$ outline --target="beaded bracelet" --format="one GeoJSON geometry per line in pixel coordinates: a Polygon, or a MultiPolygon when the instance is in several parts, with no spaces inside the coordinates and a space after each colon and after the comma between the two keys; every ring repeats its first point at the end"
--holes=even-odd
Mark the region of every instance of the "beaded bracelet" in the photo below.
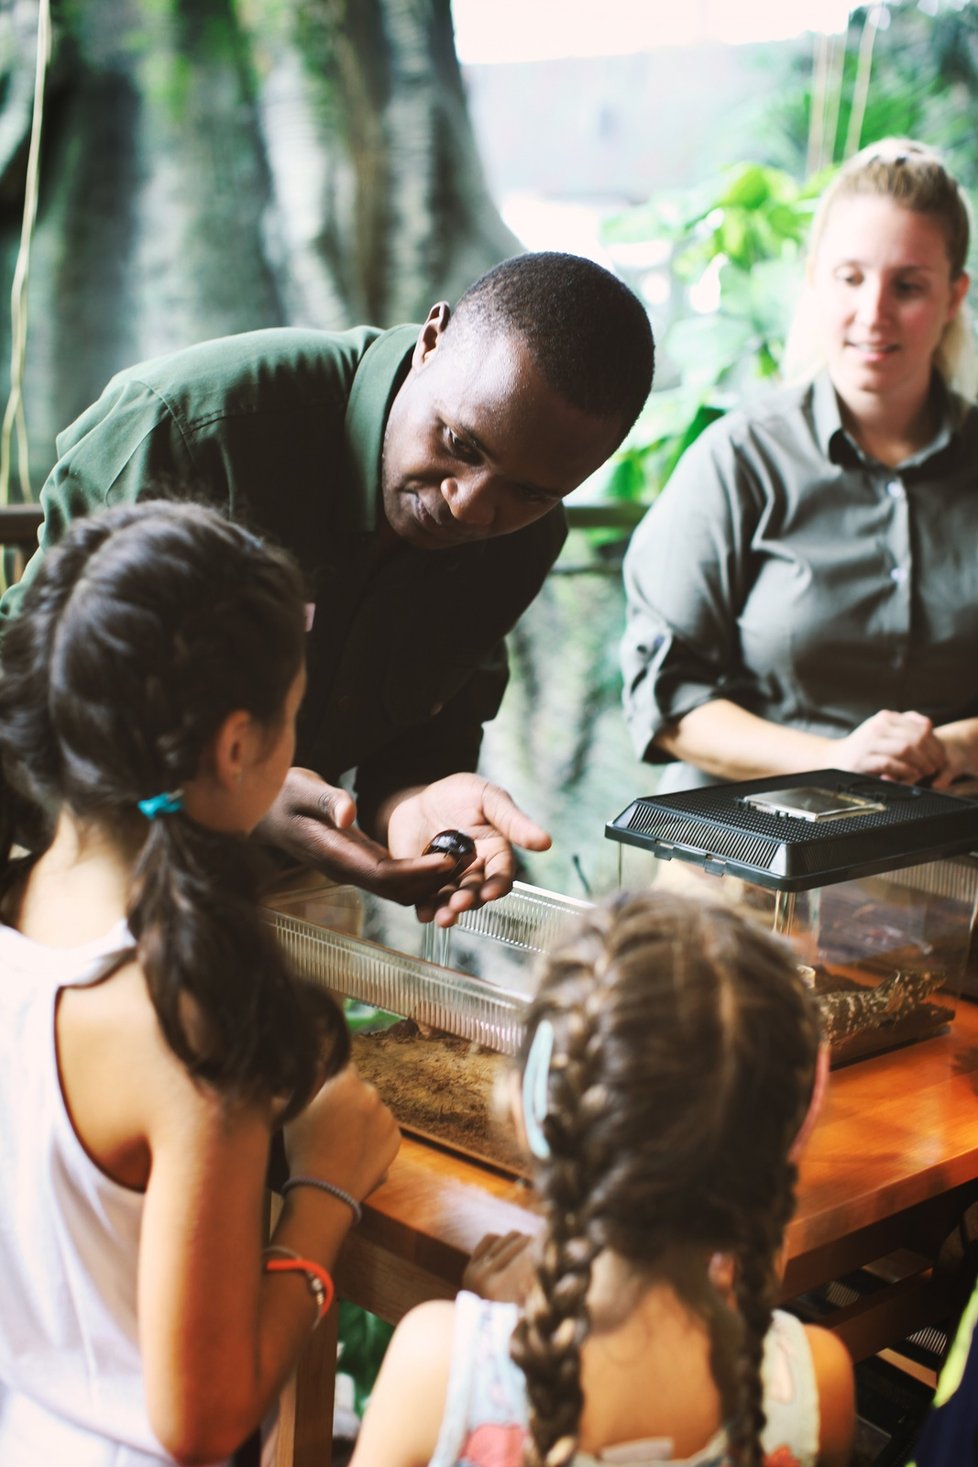
{"type": "Polygon", "coordinates": [[[302,1186],[312,1187],[323,1191],[343,1202],[351,1209],[354,1215],[354,1226],[360,1223],[362,1216],[362,1210],[358,1201],[348,1192],[336,1185],[323,1179],[302,1175],[298,1175],[287,1179],[281,1187],[281,1196],[286,1196],[290,1189],[302,1186]]]}
{"type": "Polygon", "coordinates": [[[335,1292],[333,1281],[328,1271],[322,1266],[281,1245],[271,1245],[262,1250],[264,1272],[300,1272],[305,1275],[308,1288],[317,1305],[318,1312],[316,1325],[322,1320],[332,1304],[335,1292]]]}

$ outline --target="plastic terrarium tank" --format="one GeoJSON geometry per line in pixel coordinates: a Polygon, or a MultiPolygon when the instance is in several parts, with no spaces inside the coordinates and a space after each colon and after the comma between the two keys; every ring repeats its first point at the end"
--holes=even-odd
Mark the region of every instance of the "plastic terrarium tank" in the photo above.
{"type": "Polygon", "coordinates": [[[524,1017],[538,959],[585,903],[517,882],[509,896],[463,916],[457,926],[446,930],[418,923],[413,911],[351,887],[334,887],[314,878],[314,884],[269,899],[269,917],[297,968],[344,999],[358,1069],[374,1083],[404,1129],[511,1171],[524,1172],[527,1166],[513,1135],[501,1089],[511,1058],[518,1052],[524,1017]]]}
{"type": "Polygon", "coordinates": [[[788,938],[811,974],[835,1065],[940,1032],[954,1017],[954,999],[961,992],[978,894],[978,862],[969,852],[978,846],[978,801],[825,769],[807,774],[735,783],[635,801],[605,829],[608,836],[620,842],[620,883],[629,887],[665,881],[735,905],[746,914],[788,938]]]}

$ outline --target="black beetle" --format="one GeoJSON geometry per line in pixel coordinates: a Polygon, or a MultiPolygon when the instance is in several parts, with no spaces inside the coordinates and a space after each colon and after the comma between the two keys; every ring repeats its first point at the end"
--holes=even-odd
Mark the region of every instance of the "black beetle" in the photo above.
{"type": "Polygon", "coordinates": [[[449,829],[436,834],[425,848],[423,854],[439,854],[452,856],[455,863],[450,875],[453,879],[470,865],[477,855],[474,841],[467,835],[461,831],[449,829]]]}

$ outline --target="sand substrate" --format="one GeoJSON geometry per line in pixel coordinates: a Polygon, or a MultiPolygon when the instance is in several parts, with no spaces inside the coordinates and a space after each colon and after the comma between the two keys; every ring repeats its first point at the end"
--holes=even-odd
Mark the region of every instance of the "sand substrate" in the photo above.
{"type": "Polygon", "coordinates": [[[374,1084],[404,1128],[511,1171],[526,1172],[526,1162],[515,1141],[500,1090],[510,1062],[504,1057],[458,1037],[442,1033],[422,1034],[412,1020],[402,1020],[386,1031],[358,1033],[352,1036],[353,1057],[360,1073],[374,1084]]]}

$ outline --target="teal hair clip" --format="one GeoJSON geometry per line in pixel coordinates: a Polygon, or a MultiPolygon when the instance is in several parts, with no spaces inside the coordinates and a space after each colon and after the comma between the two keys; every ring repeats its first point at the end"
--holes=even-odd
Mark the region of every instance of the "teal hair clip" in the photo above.
{"type": "Polygon", "coordinates": [[[550,1069],[555,1041],[555,1031],[549,1019],[543,1018],[537,1025],[523,1071],[522,1092],[524,1130],[532,1154],[542,1161],[550,1156],[550,1148],[543,1131],[543,1124],[549,1109],[549,1085],[550,1069]]]}
{"type": "Polygon", "coordinates": [[[162,815],[168,815],[182,811],[184,807],[183,790],[174,790],[143,799],[138,801],[138,808],[145,817],[151,821],[162,815]]]}

